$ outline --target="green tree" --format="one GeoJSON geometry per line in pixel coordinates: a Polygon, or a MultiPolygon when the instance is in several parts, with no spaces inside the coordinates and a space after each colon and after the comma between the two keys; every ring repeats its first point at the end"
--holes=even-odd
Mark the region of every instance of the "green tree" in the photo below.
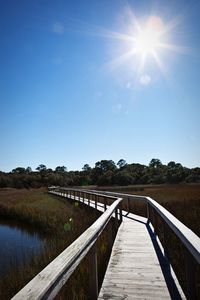
{"type": "Polygon", "coordinates": [[[31,167],[28,166],[26,169],[26,173],[31,173],[32,171],[31,167]]]}
{"type": "Polygon", "coordinates": [[[121,159],[117,162],[117,166],[121,169],[127,165],[126,161],[123,159],[121,159]]]}
{"type": "Polygon", "coordinates": [[[18,167],[14,169],[13,168],[12,173],[17,174],[25,174],[26,173],[26,169],[23,167],[18,167]]]}
{"type": "Polygon", "coordinates": [[[149,166],[149,167],[156,168],[163,166],[162,165],[161,161],[158,159],[154,159],[154,158],[150,161],[149,166]]]}
{"type": "Polygon", "coordinates": [[[133,177],[129,173],[125,171],[123,171],[116,173],[113,177],[113,183],[119,185],[128,185],[133,183],[133,177]]]}
{"type": "Polygon", "coordinates": [[[68,169],[64,166],[58,166],[55,168],[55,172],[61,173],[65,173],[67,170],[68,169]]]}
{"type": "Polygon", "coordinates": [[[185,178],[185,174],[183,166],[179,163],[174,163],[176,162],[172,161],[168,163],[167,168],[167,172],[166,177],[167,175],[167,181],[170,183],[178,183],[184,180],[185,178]]]}
{"type": "Polygon", "coordinates": [[[90,164],[85,164],[82,169],[83,171],[89,173],[91,170],[92,168],[88,165],[90,164]]]}
{"type": "Polygon", "coordinates": [[[101,174],[102,174],[108,171],[116,171],[117,168],[114,161],[112,160],[103,160],[96,162],[95,167],[95,168],[99,170],[101,174]]]}
{"type": "Polygon", "coordinates": [[[44,164],[40,164],[36,169],[37,171],[42,172],[47,170],[47,168],[44,164]]]}

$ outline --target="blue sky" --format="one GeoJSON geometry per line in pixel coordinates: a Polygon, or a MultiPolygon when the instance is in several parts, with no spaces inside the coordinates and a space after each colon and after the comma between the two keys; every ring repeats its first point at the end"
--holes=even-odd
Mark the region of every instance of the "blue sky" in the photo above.
{"type": "Polygon", "coordinates": [[[199,166],[200,150],[200,123],[199,119],[200,107],[200,41],[199,37],[200,27],[200,1],[122,1],[118,0],[68,1],[64,0],[50,1],[42,0],[28,1],[22,0],[18,1],[0,0],[0,31],[1,35],[0,62],[1,69],[0,76],[0,132],[1,136],[0,157],[0,170],[9,171],[18,166],[30,166],[34,169],[41,163],[53,168],[59,165],[65,165],[70,170],[81,169],[86,162],[92,166],[100,159],[112,159],[116,162],[123,157],[129,163],[136,162],[148,164],[151,158],[159,158],[164,164],[172,160],[189,167],[199,166]],[[141,55],[137,54],[120,63],[119,57],[132,49],[131,43],[117,37],[119,33],[131,36],[134,19],[143,24],[151,16],[159,17],[165,26],[172,24],[171,29],[164,37],[173,46],[178,45],[178,52],[167,49],[158,49],[157,54],[163,65],[159,66],[153,57],[149,55],[142,69],[138,67],[141,55]]]}

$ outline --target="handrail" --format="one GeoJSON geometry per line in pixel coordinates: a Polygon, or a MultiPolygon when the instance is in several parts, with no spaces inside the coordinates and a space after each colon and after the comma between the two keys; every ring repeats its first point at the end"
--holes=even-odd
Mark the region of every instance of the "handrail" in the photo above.
{"type": "Polygon", "coordinates": [[[81,261],[89,251],[97,240],[98,237],[102,232],[121,202],[123,198],[119,198],[112,203],[112,204],[87,230],[68,247],[48,265],[37,275],[23,288],[12,298],[12,300],[43,299],[52,299],[58,293],[61,288],[66,282],[81,261]]]}
{"type": "Polygon", "coordinates": [[[109,196],[118,197],[119,195],[124,198],[125,197],[134,198],[138,200],[141,200],[146,201],[147,196],[136,195],[124,193],[120,193],[107,191],[99,190],[98,190],[82,189],[81,190],[81,191],[90,192],[94,192],[103,196],[104,195],[109,196]]]}
{"type": "MultiPolygon", "coordinates": [[[[157,212],[162,221],[164,221],[163,244],[164,251],[166,256],[170,261],[167,242],[168,240],[168,231],[165,230],[165,225],[166,223],[178,238],[180,242],[184,245],[186,250],[184,254],[185,269],[187,288],[187,299],[197,299],[196,289],[195,268],[195,260],[196,264],[200,265],[200,238],[190,229],[181,222],[166,209],[161,205],[151,198],[146,196],[141,196],[129,194],[125,194],[113,192],[107,192],[106,190],[105,195],[112,195],[116,197],[122,197],[123,199],[128,198],[128,200],[132,199],[146,201],[147,207],[147,223],[151,222],[154,227],[155,234],[157,230],[155,221],[154,210],[157,212]],[[153,209],[153,216],[151,212],[150,213],[150,208],[153,209]]],[[[104,193],[104,191],[97,191],[101,193],[104,193]]]]}
{"type": "MultiPolygon", "coordinates": [[[[120,193],[112,192],[107,192],[106,190],[105,194],[108,195],[112,195],[116,197],[126,197],[133,198],[139,200],[144,200],[148,203],[157,211],[160,216],[169,226],[189,251],[197,261],[199,264],[200,262],[200,238],[190,229],[181,222],[166,209],[161,205],[151,198],[147,196],[141,196],[129,194],[120,193]]],[[[98,191],[102,193],[104,192],[102,191],[98,191]]]]}
{"type": "Polygon", "coordinates": [[[118,199],[118,197],[110,195],[106,195],[108,194],[103,192],[101,193],[99,193],[95,190],[79,189],[75,188],[77,189],[63,188],[63,187],[61,188],[56,188],[59,190],[65,191],[69,191],[71,190],[77,192],[83,192],[83,193],[95,195],[101,197],[105,197],[105,196],[109,199],[116,200],[117,197],[118,199]]]}
{"type": "Polygon", "coordinates": [[[148,203],[153,207],[154,207],[162,219],[166,222],[176,235],[178,237],[188,250],[193,256],[200,265],[200,238],[190,229],[181,222],[166,209],[156,202],[156,201],[149,197],[146,197],[148,203]]]}

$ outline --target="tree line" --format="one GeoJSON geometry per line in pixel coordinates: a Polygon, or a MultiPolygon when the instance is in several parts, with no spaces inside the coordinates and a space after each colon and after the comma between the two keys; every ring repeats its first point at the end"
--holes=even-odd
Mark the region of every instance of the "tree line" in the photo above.
{"type": "Polygon", "coordinates": [[[102,160],[95,163],[95,167],[91,167],[87,164],[84,165],[81,171],[68,171],[65,166],[58,166],[54,169],[48,168],[43,164],[40,164],[34,172],[30,167],[25,168],[23,167],[18,167],[7,173],[0,171],[0,188],[10,187],[19,188],[34,188],[50,186],[72,186],[95,185],[101,186],[106,185],[121,185],[144,184],[165,184],[163,183],[175,184],[183,182],[191,183],[196,182],[200,182],[200,167],[192,168],[187,168],[178,163],[171,161],[166,165],[159,160],[154,158],[150,162],[148,166],[143,164],[135,163],[128,164],[124,159],[120,159],[116,164],[113,160],[102,160]]]}

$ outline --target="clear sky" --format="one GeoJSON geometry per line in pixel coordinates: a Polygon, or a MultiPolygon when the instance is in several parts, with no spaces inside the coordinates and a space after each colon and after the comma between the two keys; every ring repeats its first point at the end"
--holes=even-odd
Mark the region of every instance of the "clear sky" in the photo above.
{"type": "Polygon", "coordinates": [[[0,170],[9,171],[19,166],[36,168],[40,164],[44,164],[51,168],[61,165],[67,166],[68,170],[81,169],[84,164],[89,163],[92,167],[96,161],[103,159],[112,159],[116,162],[123,157],[128,163],[136,162],[148,164],[151,158],[159,158],[164,163],[173,160],[189,167],[200,166],[200,1],[186,0],[151,1],[137,0],[128,1],[116,0],[79,0],[74,1],[64,0],[36,0],[32,1],[22,0],[0,0],[0,34],[1,38],[0,55],[0,170]],[[164,33],[155,42],[155,36],[140,38],[136,24],[139,24],[142,33],[148,31],[151,18],[155,21],[152,34],[156,34],[160,27],[164,33]],[[166,45],[161,48],[158,44],[162,41],[166,45]]]}

